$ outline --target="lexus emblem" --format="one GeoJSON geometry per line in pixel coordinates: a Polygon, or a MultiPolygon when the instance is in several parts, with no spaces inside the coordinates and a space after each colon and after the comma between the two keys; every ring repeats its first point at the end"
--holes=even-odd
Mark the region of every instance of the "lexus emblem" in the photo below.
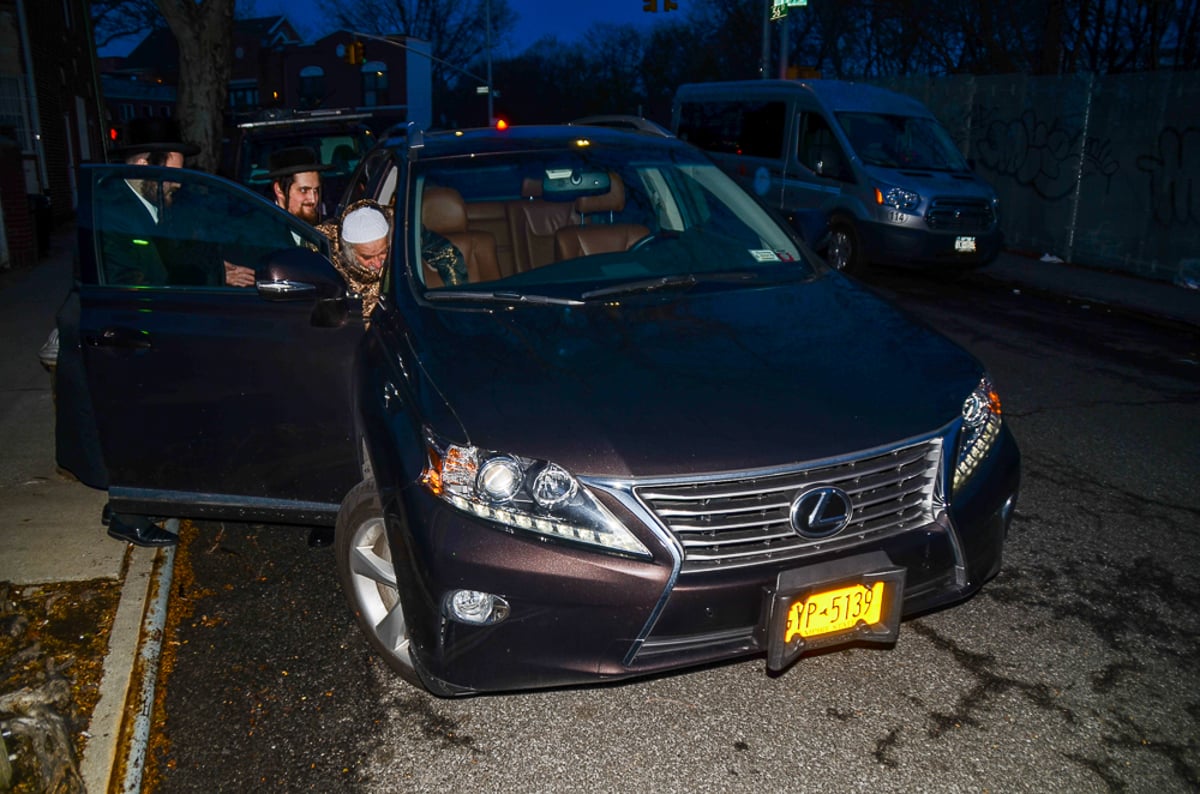
{"type": "Polygon", "coordinates": [[[790,521],[794,530],[803,537],[816,539],[829,537],[839,532],[850,522],[853,509],[849,495],[841,489],[833,486],[817,486],[802,492],[793,500],[790,511],[790,521]]]}

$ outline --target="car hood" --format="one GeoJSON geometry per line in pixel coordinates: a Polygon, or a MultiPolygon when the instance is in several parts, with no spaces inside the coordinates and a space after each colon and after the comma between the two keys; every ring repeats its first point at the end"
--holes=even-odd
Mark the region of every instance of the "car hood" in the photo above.
{"type": "Polygon", "coordinates": [[[973,172],[956,172],[911,168],[890,168],[866,164],[867,173],[878,183],[897,186],[914,191],[927,198],[970,198],[990,200],[995,197],[995,190],[988,182],[973,172]]]}
{"type": "MultiPolygon", "coordinates": [[[[836,273],[806,282],[713,292],[655,293],[580,306],[526,305],[480,310],[478,305],[426,305],[419,310],[425,345],[419,352],[424,376],[462,426],[434,428],[451,439],[487,449],[554,461],[583,476],[668,476],[766,467],[820,459],[883,446],[938,430],[960,414],[963,400],[979,382],[979,363],[951,342],[905,317],[893,307],[836,273]]],[[[448,414],[434,409],[425,416],[448,414]]]]}

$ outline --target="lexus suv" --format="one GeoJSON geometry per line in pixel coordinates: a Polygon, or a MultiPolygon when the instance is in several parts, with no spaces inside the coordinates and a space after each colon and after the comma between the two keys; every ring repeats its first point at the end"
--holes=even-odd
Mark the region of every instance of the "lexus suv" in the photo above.
{"type": "Polygon", "coordinates": [[[672,138],[590,127],[557,126],[408,134],[377,145],[354,174],[348,203],[374,202],[391,218],[390,256],[371,315],[332,264],[329,241],[239,185],[199,172],[124,165],[85,167],[79,218],[80,280],[59,315],[58,450],[60,464],[108,495],[113,510],[153,515],[335,525],[335,563],[352,611],[374,650],[406,680],[444,696],[620,679],[738,657],[759,657],[780,671],[811,650],[853,642],[895,643],[904,616],[966,599],[997,572],[1019,488],[1019,454],[991,379],[977,359],[819,261],[788,227],[692,146],[672,138]],[[165,265],[165,281],[133,283],[107,260],[127,240],[99,208],[133,179],[174,188],[174,205],[205,214],[203,223],[168,225],[130,245],[155,247],[165,265]],[[226,261],[255,267],[256,287],[230,287],[195,272],[226,261]]]}

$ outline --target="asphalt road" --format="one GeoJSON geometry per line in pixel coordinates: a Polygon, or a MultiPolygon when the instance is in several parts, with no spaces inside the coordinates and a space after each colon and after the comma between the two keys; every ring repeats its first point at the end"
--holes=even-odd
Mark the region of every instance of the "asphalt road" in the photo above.
{"type": "Polygon", "coordinates": [[[1001,574],[967,603],[905,622],[892,649],[854,649],[808,658],[774,678],[757,659],[612,686],[448,700],[437,699],[405,685],[374,660],[354,625],[337,586],[331,550],[308,550],[302,528],[198,524],[181,550],[172,597],[174,659],[160,704],[152,781],[158,791],[492,791],[819,792],[885,791],[1182,792],[1200,787],[1200,434],[1200,343],[1196,335],[1081,305],[1049,301],[970,278],[955,282],[878,272],[868,281],[975,353],[989,367],[1024,455],[1022,491],[1001,574]]]}

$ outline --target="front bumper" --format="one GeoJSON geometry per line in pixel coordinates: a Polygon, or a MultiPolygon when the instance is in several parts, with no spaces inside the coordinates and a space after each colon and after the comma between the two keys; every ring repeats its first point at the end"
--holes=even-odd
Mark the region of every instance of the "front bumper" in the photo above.
{"type": "MultiPolygon", "coordinates": [[[[509,532],[465,515],[418,488],[406,490],[389,510],[389,528],[418,669],[451,690],[494,691],[580,684],[625,678],[767,652],[767,598],[782,571],[818,565],[877,550],[906,571],[902,613],[911,615],[964,599],[998,571],[1003,543],[1017,494],[1020,461],[1016,446],[1006,427],[988,457],[960,495],[937,512],[936,520],[897,535],[797,562],[680,574],[679,553],[653,531],[643,534],[656,556],[649,561],[617,557],[509,532]],[[508,618],[490,626],[469,626],[444,617],[441,606],[444,594],[459,587],[502,595],[512,608],[508,618]]],[[[640,519],[607,494],[600,496],[621,519],[636,523],[640,519]]]]}
{"type": "Polygon", "coordinates": [[[984,232],[966,231],[934,231],[924,228],[904,227],[870,221],[861,223],[860,236],[864,252],[868,261],[891,265],[906,265],[910,266],[939,265],[973,268],[991,263],[1003,248],[1003,232],[997,227],[984,232]],[[955,250],[955,241],[960,236],[975,237],[976,251],[971,254],[955,250]]]}

